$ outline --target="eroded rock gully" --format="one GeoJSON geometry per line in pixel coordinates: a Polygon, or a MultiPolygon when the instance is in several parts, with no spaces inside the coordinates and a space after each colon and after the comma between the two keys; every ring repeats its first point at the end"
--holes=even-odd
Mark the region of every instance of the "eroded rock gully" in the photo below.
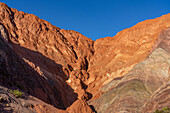
{"type": "Polygon", "coordinates": [[[114,112],[152,112],[163,107],[170,107],[169,101],[163,101],[169,99],[169,85],[168,87],[169,79],[170,65],[169,63],[170,57],[169,53],[170,49],[169,43],[170,31],[170,14],[154,19],[141,22],[132,27],[119,32],[116,36],[99,39],[94,41],[73,30],[64,30],[52,25],[48,22],[39,18],[34,15],[25,13],[8,7],[6,4],[0,3],[0,32],[1,36],[0,41],[0,78],[1,76],[0,84],[3,85],[1,89],[4,91],[7,96],[2,98],[12,98],[8,93],[8,89],[14,89],[18,88],[25,92],[25,98],[21,99],[13,99],[20,102],[16,103],[11,102],[7,108],[2,104],[2,111],[9,110],[15,112],[25,110],[28,112],[70,112],[76,113],[83,112],[87,113],[94,112],[114,112]],[[28,104],[30,102],[32,107],[24,107],[24,103],[28,104]],[[13,105],[18,107],[16,108],[9,107],[13,105]],[[35,105],[34,102],[35,98],[37,100],[35,105]],[[162,99],[161,103],[157,99],[162,99]],[[162,98],[166,95],[166,99],[162,98]],[[27,98],[31,95],[31,98],[27,98]],[[150,104],[154,102],[156,104],[150,104]]]}

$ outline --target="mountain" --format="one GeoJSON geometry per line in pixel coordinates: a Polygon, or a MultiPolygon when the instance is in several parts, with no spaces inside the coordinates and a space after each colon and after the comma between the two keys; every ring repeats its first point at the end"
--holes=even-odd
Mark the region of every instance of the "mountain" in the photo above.
{"type": "Polygon", "coordinates": [[[43,20],[32,14],[28,14],[9,7],[5,3],[0,3],[0,59],[0,112],[37,112],[42,113],[61,112],[78,113],[82,112],[87,113],[91,113],[95,112],[102,113],[123,113],[127,112],[134,113],[142,112],[151,113],[158,109],[170,107],[169,96],[170,86],[169,88],[170,68],[170,14],[164,15],[161,17],[155,19],[143,21],[132,27],[119,32],[115,37],[108,37],[94,41],[73,30],[65,30],[57,27],[44,20],[43,20]],[[17,88],[19,92],[23,92],[19,98],[10,91],[16,91],[17,88]]]}

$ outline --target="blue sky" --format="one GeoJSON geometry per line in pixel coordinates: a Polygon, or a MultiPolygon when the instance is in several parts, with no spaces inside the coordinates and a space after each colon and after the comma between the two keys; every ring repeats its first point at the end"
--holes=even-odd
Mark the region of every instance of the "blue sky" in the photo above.
{"type": "Polygon", "coordinates": [[[148,19],[152,19],[160,16],[166,14],[170,13],[170,0],[0,0],[1,2],[5,3],[9,6],[17,9],[20,11],[25,11],[23,12],[34,14],[43,19],[48,21],[54,25],[61,28],[61,29],[74,30],[79,32],[91,39],[95,40],[99,38],[107,37],[108,36],[112,37],[112,36],[116,35],[116,33],[126,28],[128,28],[140,22],[148,19]]]}

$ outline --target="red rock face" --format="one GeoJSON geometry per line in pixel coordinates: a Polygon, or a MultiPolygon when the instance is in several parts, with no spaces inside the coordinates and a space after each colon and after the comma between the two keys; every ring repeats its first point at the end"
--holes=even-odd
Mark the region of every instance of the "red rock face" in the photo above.
{"type": "MultiPolygon", "coordinates": [[[[149,104],[149,99],[160,86],[168,81],[169,71],[167,74],[167,69],[169,69],[169,50],[170,52],[169,40],[170,14],[151,20],[141,22],[131,28],[126,29],[120,32],[115,36],[93,41],[90,39],[75,31],[61,29],[44,20],[40,19],[34,15],[25,13],[8,7],[6,4],[0,3],[0,31],[1,37],[0,42],[1,46],[0,51],[1,59],[0,64],[1,76],[0,84],[13,88],[19,88],[25,92],[38,98],[49,104],[50,104],[59,109],[67,109],[66,112],[114,112],[122,111],[133,112],[139,112],[144,102],[148,100],[148,103],[144,108],[146,108],[149,104]],[[159,65],[156,65],[157,61],[162,62],[163,70],[159,65]],[[147,70],[142,68],[148,65],[147,70]],[[120,96],[121,93],[121,98],[116,98],[116,95],[120,96]],[[157,66],[160,68],[153,69],[153,67],[157,66]],[[127,106],[123,103],[129,104],[131,107],[127,106]],[[166,71],[166,74],[161,74],[164,73],[164,67],[166,71]],[[156,73],[161,72],[160,76],[156,73]],[[124,92],[129,91],[128,95],[124,92]],[[116,99],[114,101],[110,102],[112,99],[116,99]],[[6,79],[5,75],[9,76],[6,79]],[[166,57],[160,56],[162,54],[166,57]]],[[[50,108],[41,104],[37,108],[36,112],[43,112],[47,111],[50,112],[50,108]]],[[[152,111],[158,107],[151,107],[152,111]]],[[[151,101],[158,97],[155,96],[151,101]]]]}
{"type": "Polygon", "coordinates": [[[70,113],[95,113],[93,111],[84,100],[78,99],[77,101],[73,103],[70,107],[68,107],[66,111],[68,111],[70,113]]]}
{"type": "MultiPolygon", "coordinates": [[[[34,15],[28,14],[22,12],[18,12],[17,10],[9,8],[5,5],[3,3],[1,9],[4,14],[0,16],[3,24],[9,32],[9,37],[12,42],[13,47],[15,52],[20,56],[24,58],[34,68],[39,67],[35,70],[38,70],[47,78],[57,86],[55,87],[59,86],[57,89],[63,90],[68,88],[60,88],[68,86],[61,81],[65,81],[70,78],[71,82],[71,87],[76,90],[82,89],[82,85],[84,81],[85,81],[89,78],[89,74],[87,72],[88,67],[90,59],[93,53],[93,41],[79,33],[74,31],[61,30],[60,28],[56,27],[45,21],[40,19],[34,15]]],[[[70,89],[64,91],[60,91],[68,99],[63,98],[63,101],[71,101],[64,106],[68,106],[76,99],[76,95],[74,94],[70,94],[70,89]],[[70,97],[70,95],[75,98],[72,100],[70,97]]]]}
{"type": "MultiPolygon", "coordinates": [[[[12,45],[5,40],[3,39],[5,38],[3,34],[4,32],[2,33],[3,30],[1,30],[0,45],[0,55],[1,59],[0,64],[0,73],[1,71],[0,78],[1,76],[0,83],[2,85],[4,85],[13,89],[14,88],[18,88],[30,94],[39,98],[48,103],[52,104],[57,107],[59,108],[63,108],[64,106],[60,103],[61,99],[61,94],[60,94],[58,89],[55,90],[49,83],[46,79],[47,78],[42,77],[38,72],[24,61],[24,59],[19,56],[13,51],[12,46],[12,45]],[[58,94],[58,97],[54,95],[58,94]]],[[[1,29],[5,27],[1,25],[0,26],[1,29]]]]}

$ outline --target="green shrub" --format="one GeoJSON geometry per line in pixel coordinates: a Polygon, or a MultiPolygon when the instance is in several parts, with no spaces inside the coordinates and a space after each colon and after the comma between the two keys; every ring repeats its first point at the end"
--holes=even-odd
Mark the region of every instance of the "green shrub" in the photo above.
{"type": "Polygon", "coordinates": [[[164,108],[161,110],[165,111],[166,110],[170,110],[169,108],[164,108]]]}
{"type": "Polygon", "coordinates": [[[157,110],[153,113],[170,113],[170,108],[166,107],[168,108],[164,108],[161,110],[157,110]]]}
{"type": "Polygon", "coordinates": [[[0,97],[0,102],[2,99],[2,97],[0,97]]]}
{"type": "Polygon", "coordinates": [[[23,97],[21,96],[25,93],[19,91],[18,89],[16,90],[9,90],[9,92],[15,96],[17,98],[23,97]]]}
{"type": "Polygon", "coordinates": [[[7,102],[6,107],[9,107],[9,104],[7,102]]]}

